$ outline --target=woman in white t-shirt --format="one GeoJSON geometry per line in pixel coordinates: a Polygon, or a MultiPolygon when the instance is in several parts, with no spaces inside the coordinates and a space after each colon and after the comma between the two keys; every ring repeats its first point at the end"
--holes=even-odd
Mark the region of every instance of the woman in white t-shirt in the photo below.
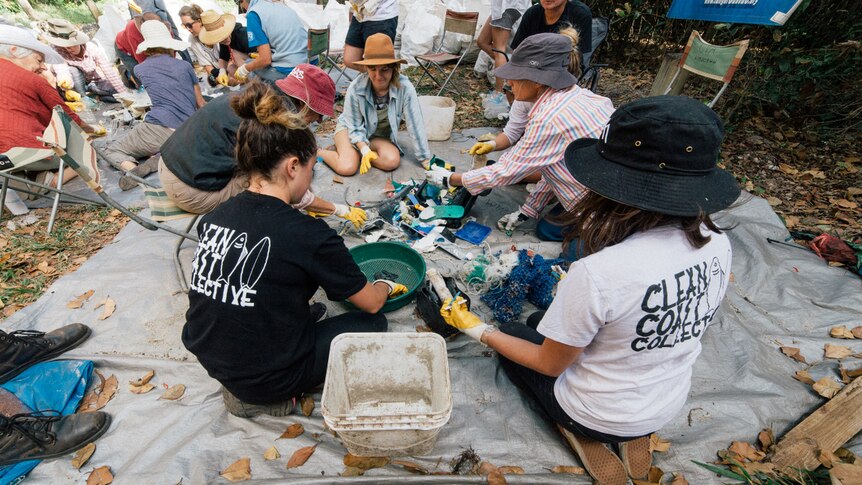
{"type": "Polygon", "coordinates": [[[731,247],[727,238],[708,215],[729,207],[741,193],[733,176],[715,166],[724,130],[718,115],[698,101],[681,96],[659,96],[638,100],[617,109],[599,139],[580,139],[569,145],[565,154],[567,169],[591,191],[561,221],[571,228],[565,235],[566,244],[578,244],[585,256],[572,264],[547,312],[529,317],[527,325],[509,324],[497,328],[480,322],[461,300],[440,312],[450,324],[500,353],[502,367],[513,382],[539,403],[580,457],[587,471],[601,484],[625,484],[628,477],[645,480],[651,464],[648,435],[664,426],[683,408],[689,390],[693,364],[701,350],[700,340],[722,301],[730,275],[731,247]],[[617,445],[619,456],[605,444],[617,445]]]}

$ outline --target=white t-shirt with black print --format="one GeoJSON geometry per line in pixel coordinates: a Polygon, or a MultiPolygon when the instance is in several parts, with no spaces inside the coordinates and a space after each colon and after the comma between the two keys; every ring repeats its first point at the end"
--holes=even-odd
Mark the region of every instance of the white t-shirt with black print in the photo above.
{"type": "Polygon", "coordinates": [[[545,337],[567,345],[585,348],[580,358],[560,375],[555,384],[555,395],[560,405],[575,421],[596,431],[623,437],[639,436],[656,431],[672,419],[682,408],[689,392],[692,367],[701,350],[700,340],[723,299],[730,275],[731,249],[727,235],[711,233],[711,242],[697,250],[687,241],[682,230],[670,226],[632,235],[623,241],[573,263],[566,278],[559,284],[557,294],[537,329],[545,337]]]}

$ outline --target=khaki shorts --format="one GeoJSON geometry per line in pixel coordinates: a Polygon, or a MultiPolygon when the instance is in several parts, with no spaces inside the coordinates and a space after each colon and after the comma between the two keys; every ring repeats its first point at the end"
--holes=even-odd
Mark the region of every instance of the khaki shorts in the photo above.
{"type": "Polygon", "coordinates": [[[186,184],[178,178],[166,167],[162,158],[160,158],[158,168],[159,177],[163,188],[168,196],[177,206],[185,211],[195,214],[204,214],[210,212],[230,198],[244,191],[248,185],[246,176],[233,177],[225,187],[217,191],[208,191],[197,189],[186,184]]]}

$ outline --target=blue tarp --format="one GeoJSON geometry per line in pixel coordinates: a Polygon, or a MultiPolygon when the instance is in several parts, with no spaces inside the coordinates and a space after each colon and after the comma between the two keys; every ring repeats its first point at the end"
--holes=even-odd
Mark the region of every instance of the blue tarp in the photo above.
{"type": "Polygon", "coordinates": [[[674,0],[666,17],[680,19],[703,20],[717,22],[756,24],[779,26],[783,25],[801,3],[803,0],[674,0]]]}
{"type": "MultiPolygon", "coordinates": [[[[89,384],[93,368],[92,360],[60,360],[38,364],[29,368],[15,378],[5,383],[0,387],[14,394],[26,407],[36,411],[58,411],[62,415],[69,415],[74,413],[83,397],[89,384]]],[[[41,460],[29,460],[0,468],[0,485],[5,485],[18,482],[39,464],[41,460]]]]}

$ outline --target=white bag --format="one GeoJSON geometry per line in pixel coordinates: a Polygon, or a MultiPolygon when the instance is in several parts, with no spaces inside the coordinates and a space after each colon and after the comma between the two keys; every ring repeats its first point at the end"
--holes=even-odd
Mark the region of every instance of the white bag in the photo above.
{"type": "Polygon", "coordinates": [[[324,9],[323,13],[325,20],[330,27],[330,50],[335,51],[339,51],[344,49],[347,32],[349,27],[348,6],[340,4],[336,1],[329,1],[324,9]]]}
{"type": "Polygon", "coordinates": [[[433,0],[413,0],[406,10],[400,41],[400,57],[407,61],[409,65],[417,66],[414,56],[431,53],[442,35],[446,7],[442,2],[433,0]]]}

